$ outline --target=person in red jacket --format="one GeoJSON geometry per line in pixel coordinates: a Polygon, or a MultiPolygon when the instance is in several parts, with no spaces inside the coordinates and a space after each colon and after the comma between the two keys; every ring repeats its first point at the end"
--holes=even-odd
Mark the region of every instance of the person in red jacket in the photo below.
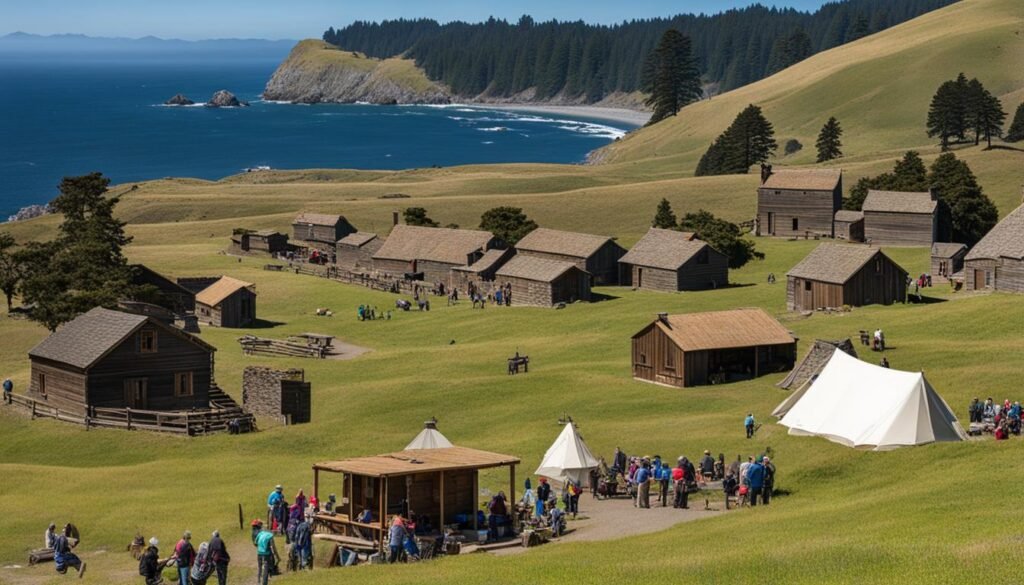
{"type": "Polygon", "coordinates": [[[686,467],[682,457],[680,458],[677,465],[672,471],[672,477],[674,484],[674,503],[673,507],[679,509],[684,509],[688,508],[688,493],[687,486],[686,467]]]}
{"type": "Polygon", "coordinates": [[[190,582],[189,577],[192,565],[195,560],[195,551],[190,542],[191,538],[191,531],[185,531],[182,538],[177,544],[175,548],[173,557],[176,561],[180,584],[186,585],[190,582]]]}

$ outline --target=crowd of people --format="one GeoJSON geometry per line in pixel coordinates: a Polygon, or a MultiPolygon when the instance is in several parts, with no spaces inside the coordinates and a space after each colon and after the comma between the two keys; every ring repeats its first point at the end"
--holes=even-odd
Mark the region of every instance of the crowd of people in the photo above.
{"type": "Polygon", "coordinates": [[[1013,402],[1006,398],[1002,404],[994,402],[990,396],[982,404],[976,396],[971,402],[968,409],[971,430],[977,432],[992,432],[996,440],[1006,440],[1012,435],[1021,435],[1021,427],[1022,407],[1018,400],[1013,402]]]}

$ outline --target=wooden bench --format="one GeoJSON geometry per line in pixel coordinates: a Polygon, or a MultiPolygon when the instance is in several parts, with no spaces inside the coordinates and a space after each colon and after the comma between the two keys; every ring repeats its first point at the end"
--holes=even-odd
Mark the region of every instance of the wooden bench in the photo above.
{"type": "Polygon", "coordinates": [[[508,359],[508,374],[513,375],[518,374],[521,365],[524,373],[528,373],[529,361],[529,356],[518,356],[518,355],[508,359]]]}

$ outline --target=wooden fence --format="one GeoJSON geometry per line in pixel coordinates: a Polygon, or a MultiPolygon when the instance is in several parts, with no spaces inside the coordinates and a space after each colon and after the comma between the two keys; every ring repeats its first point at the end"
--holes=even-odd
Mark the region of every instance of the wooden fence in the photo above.
{"type": "Polygon", "coordinates": [[[325,358],[330,348],[323,346],[317,346],[257,337],[249,334],[238,339],[243,351],[247,355],[263,354],[300,357],[325,358]]]}
{"type": "MultiPolygon", "coordinates": [[[[296,274],[315,276],[343,283],[364,286],[371,289],[397,294],[414,294],[417,286],[421,292],[429,292],[432,287],[429,283],[422,281],[412,281],[401,278],[391,277],[378,274],[356,273],[349,271],[341,270],[336,267],[301,263],[293,263],[288,268],[296,274]]],[[[273,265],[266,265],[265,270],[280,270],[280,268],[273,265]]]]}

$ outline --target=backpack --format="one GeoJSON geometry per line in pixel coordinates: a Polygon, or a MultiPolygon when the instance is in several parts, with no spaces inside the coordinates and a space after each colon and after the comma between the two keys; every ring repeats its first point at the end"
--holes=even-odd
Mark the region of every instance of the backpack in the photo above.
{"type": "Polygon", "coordinates": [[[148,552],[143,554],[140,558],[139,563],[139,572],[140,576],[148,577],[148,562],[147,564],[148,556],[148,552]]]}

